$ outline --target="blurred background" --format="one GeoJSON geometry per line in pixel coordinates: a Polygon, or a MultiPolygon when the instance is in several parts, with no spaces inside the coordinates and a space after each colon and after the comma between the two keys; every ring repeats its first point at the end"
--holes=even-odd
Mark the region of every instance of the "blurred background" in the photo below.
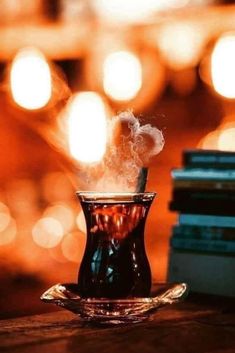
{"type": "Polygon", "coordinates": [[[83,254],[85,242],[85,226],[80,207],[75,197],[75,190],[81,185],[84,171],[80,166],[81,162],[94,162],[87,152],[91,145],[101,157],[105,136],[102,128],[105,120],[125,109],[131,109],[145,123],[150,123],[163,131],[166,143],[164,149],[151,163],[147,189],[158,193],[150,212],[146,230],[146,246],[154,280],[165,281],[168,259],[168,246],[171,226],[176,220],[176,215],[167,209],[171,194],[171,169],[181,165],[181,151],[186,148],[202,148],[235,151],[235,4],[231,1],[194,0],[85,0],[2,0],[0,8],[0,228],[0,278],[1,282],[0,318],[13,317],[58,309],[41,303],[39,298],[43,291],[56,282],[76,282],[79,264],[83,254]],[[83,141],[84,145],[77,145],[77,141],[83,141]],[[83,139],[90,132],[90,137],[83,139]]]}

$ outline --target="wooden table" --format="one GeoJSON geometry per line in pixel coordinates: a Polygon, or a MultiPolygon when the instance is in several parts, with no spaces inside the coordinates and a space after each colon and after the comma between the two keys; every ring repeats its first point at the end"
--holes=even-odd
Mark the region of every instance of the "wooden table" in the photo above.
{"type": "Polygon", "coordinates": [[[150,321],[133,325],[118,327],[93,327],[85,326],[74,314],[64,311],[0,321],[0,352],[21,353],[90,353],[117,353],[150,353],[154,352],[161,353],[235,353],[235,299],[229,299],[199,295],[190,295],[183,303],[175,304],[161,309],[152,316],[150,321]]]}

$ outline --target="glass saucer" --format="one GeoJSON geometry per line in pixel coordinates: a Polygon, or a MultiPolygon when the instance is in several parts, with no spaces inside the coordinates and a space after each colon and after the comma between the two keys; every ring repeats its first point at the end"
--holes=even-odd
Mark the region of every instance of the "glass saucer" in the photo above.
{"type": "Polygon", "coordinates": [[[56,284],[43,293],[40,299],[46,303],[51,303],[62,307],[80,316],[83,321],[100,324],[118,324],[135,323],[143,321],[148,318],[150,313],[155,312],[158,308],[168,304],[172,304],[182,300],[188,295],[188,287],[185,283],[171,284],[153,284],[150,297],[142,298],[112,299],[81,298],[78,293],[77,284],[56,284]]]}

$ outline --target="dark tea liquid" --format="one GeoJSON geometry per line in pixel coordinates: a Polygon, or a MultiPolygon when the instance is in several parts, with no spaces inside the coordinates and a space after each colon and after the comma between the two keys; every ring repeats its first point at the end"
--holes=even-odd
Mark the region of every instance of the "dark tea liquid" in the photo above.
{"type": "Polygon", "coordinates": [[[81,203],[85,215],[87,226],[87,243],[83,259],[80,268],[78,279],[79,292],[82,297],[105,298],[115,299],[122,298],[145,297],[150,294],[151,282],[151,276],[150,267],[146,255],[144,245],[144,228],[147,214],[152,200],[147,200],[135,202],[133,201],[118,202],[110,200],[98,201],[83,201],[81,203]]]}

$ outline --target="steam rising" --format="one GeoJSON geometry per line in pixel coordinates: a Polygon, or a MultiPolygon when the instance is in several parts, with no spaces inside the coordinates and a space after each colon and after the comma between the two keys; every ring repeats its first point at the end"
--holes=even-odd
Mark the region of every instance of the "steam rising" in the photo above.
{"type": "Polygon", "coordinates": [[[162,150],[164,145],[164,140],[162,132],[149,124],[141,125],[139,120],[135,117],[131,111],[126,111],[112,118],[109,122],[109,138],[106,155],[98,168],[95,166],[86,173],[86,182],[84,186],[86,189],[103,192],[126,192],[135,191],[138,175],[141,167],[148,166],[152,158],[162,150]]]}
{"type": "MultiPolygon", "coordinates": [[[[39,119],[28,119],[26,114],[20,114],[16,116],[23,121],[26,125],[41,136],[46,142],[60,154],[60,162],[72,175],[78,174],[79,180],[71,180],[76,188],[83,190],[88,190],[104,192],[122,192],[135,191],[139,173],[141,168],[149,165],[151,158],[158,154],[162,149],[164,145],[164,139],[161,131],[149,124],[141,125],[140,121],[135,117],[131,111],[125,111],[108,120],[107,125],[107,139],[106,152],[102,160],[96,163],[91,163],[87,161],[83,163],[77,161],[72,154],[68,152],[68,139],[69,139],[67,127],[69,108],[62,109],[71,94],[63,74],[59,68],[51,64],[45,63],[46,67],[50,70],[50,77],[48,72],[50,87],[50,97],[44,103],[48,105],[44,108],[43,118],[39,119]]],[[[92,139],[98,141],[96,130],[91,139],[91,136],[84,136],[84,140],[92,145],[92,139]]],[[[25,89],[22,79],[19,83],[19,92],[25,89]]],[[[74,128],[75,141],[79,135],[74,128]]],[[[88,149],[87,145],[79,146],[80,149],[88,149]]],[[[95,130],[94,125],[91,124],[90,128],[95,130]]],[[[89,110],[88,114],[92,115],[94,113],[89,110]]],[[[41,105],[32,107],[38,109],[41,105]]],[[[31,105],[24,108],[31,109],[31,105]]],[[[97,111],[95,110],[94,115],[97,116],[97,111]]],[[[6,84],[6,89],[10,88],[6,84]]],[[[82,113],[82,117],[86,118],[82,113]]]]}

